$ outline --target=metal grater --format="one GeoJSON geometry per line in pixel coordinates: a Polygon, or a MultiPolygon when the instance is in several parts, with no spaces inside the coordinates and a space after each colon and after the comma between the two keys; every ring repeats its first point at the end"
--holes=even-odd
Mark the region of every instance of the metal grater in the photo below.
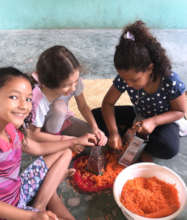
{"type": "Polygon", "coordinates": [[[119,164],[123,165],[124,166],[128,166],[133,163],[137,161],[141,154],[147,142],[148,138],[148,135],[145,139],[136,135],[135,135],[130,142],[127,148],[119,160],[119,164]]]}
{"type": "Polygon", "coordinates": [[[106,159],[103,152],[104,147],[100,146],[95,146],[91,148],[91,151],[89,156],[87,165],[86,169],[90,172],[91,172],[97,175],[102,175],[104,171],[106,162],[106,159]]]}

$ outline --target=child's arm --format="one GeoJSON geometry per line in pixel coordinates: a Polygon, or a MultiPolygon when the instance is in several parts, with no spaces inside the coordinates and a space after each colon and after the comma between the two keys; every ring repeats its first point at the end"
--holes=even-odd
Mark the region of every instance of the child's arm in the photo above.
{"type": "Polygon", "coordinates": [[[57,219],[56,215],[51,212],[46,211],[42,212],[38,212],[28,211],[21,209],[15,207],[3,202],[0,202],[0,217],[1,219],[14,220],[57,220],[57,219]]]}
{"type": "Polygon", "coordinates": [[[88,106],[83,93],[82,92],[79,96],[75,96],[75,99],[79,110],[82,115],[91,127],[93,132],[96,136],[98,139],[98,145],[105,145],[107,141],[107,139],[104,133],[99,129],[94,117],[91,111],[89,106],[88,106]]]}
{"type": "Polygon", "coordinates": [[[106,94],[103,100],[102,105],[102,112],[105,123],[109,132],[109,142],[108,140],[109,145],[115,149],[121,149],[122,145],[122,141],[120,136],[118,132],[118,128],[116,122],[114,110],[114,106],[118,99],[120,98],[121,94],[116,88],[112,85],[106,94]]]}
{"type": "Polygon", "coordinates": [[[93,115],[89,107],[90,106],[88,106],[83,93],[82,92],[79,96],[75,96],[75,98],[78,108],[80,112],[89,124],[90,125],[92,129],[97,129],[98,127],[93,115]]]}
{"type": "Polygon", "coordinates": [[[45,141],[43,142],[50,141],[60,141],[62,137],[61,135],[55,135],[44,132],[41,131],[41,128],[35,127],[34,125],[30,125],[28,132],[29,136],[36,141],[42,142],[45,141]]]}
{"type": "Polygon", "coordinates": [[[70,148],[72,149],[78,145],[89,146],[94,146],[97,144],[97,140],[94,134],[86,134],[83,136],[79,137],[75,137],[70,139],[58,141],[48,142],[37,142],[29,137],[28,136],[25,140],[26,143],[24,144],[27,145],[23,147],[23,151],[30,154],[37,155],[45,155],[58,152],[64,150],[68,148],[70,148]]]}
{"type": "Polygon", "coordinates": [[[153,132],[153,131],[156,127],[161,125],[170,123],[175,121],[185,116],[186,110],[186,102],[185,93],[184,93],[178,97],[170,102],[171,109],[167,112],[157,115],[147,119],[144,119],[143,122],[142,126],[139,128],[138,132],[143,133],[147,133],[149,134],[153,132]]]}

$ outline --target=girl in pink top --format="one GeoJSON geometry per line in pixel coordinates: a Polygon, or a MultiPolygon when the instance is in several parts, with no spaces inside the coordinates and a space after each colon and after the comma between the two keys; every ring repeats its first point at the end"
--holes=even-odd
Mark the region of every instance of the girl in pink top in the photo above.
{"type": "Polygon", "coordinates": [[[73,170],[67,170],[72,157],[70,148],[76,148],[77,145],[81,145],[94,146],[96,139],[93,134],[87,134],[78,138],[72,138],[64,141],[60,140],[52,143],[40,142],[38,143],[29,138],[25,128],[29,121],[29,115],[32,108],[32,88],[28,77],[15,68],[9,67],[4,68],[0,68],[0,99],[2,104],[0,106],[0,220],[49,220],[66,219],[73,220],[75,219],[63,204],[56,192],[58,186],[68,173],[73,172],[73,170]],[[36,160],[19,176],[21,157],[21,151],[41,156],[36,160]],[[32,202],[32,206],[27,205],[32,202]]]}

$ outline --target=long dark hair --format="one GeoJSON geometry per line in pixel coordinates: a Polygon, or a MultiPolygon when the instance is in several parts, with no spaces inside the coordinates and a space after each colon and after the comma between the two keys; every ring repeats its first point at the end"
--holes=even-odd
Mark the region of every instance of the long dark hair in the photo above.
{"type": "Polygon", "coordinates": [[[165,50],[157,40],[150,32],[148,28],[146,27],[144,22],[140,20],[136,21],[136,22],[125,27],[119,41],[119,43],[116,47],[114,58],[114,64],[116,69],[122,70],[126,70],[133,69],[137,72],[141,71],[145,71],[152,62],[153,68],[152,74],[153,76],[153,80],[156,80],[159,75],[169,75],[171,72],[171,66],[170,61],[167,56],[165,50]]]}

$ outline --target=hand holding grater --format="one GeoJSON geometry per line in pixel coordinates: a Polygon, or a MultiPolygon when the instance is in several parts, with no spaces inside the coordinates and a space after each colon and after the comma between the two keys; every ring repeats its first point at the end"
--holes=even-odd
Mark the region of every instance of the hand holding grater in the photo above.
{"type": "MultiPolygon", "coordinates": [[[[143,136],[140,134],[136,133],[136,127],[135,126],[134,134],[130,134],[128,145],[125,151],[119,160],[119,164],[123,165],[124,166],[128,166],[133,163],[137,161],[141,154],[148,140],[148,135],[144,136],[143,136]]],[[[134,125],[138,127],[141,126],[141,123],[134,125]]]]}

